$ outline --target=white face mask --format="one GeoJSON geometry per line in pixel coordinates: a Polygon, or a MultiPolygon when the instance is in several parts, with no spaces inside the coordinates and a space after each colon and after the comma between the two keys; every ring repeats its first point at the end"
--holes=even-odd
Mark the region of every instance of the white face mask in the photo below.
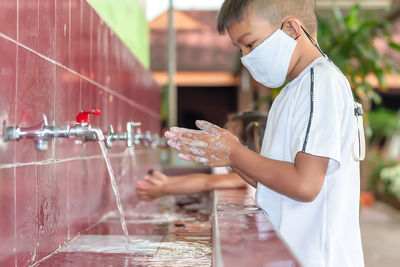
{"type": "Polygon", "coordinates": [[[245,56],[241,57],[242,64],[248,69],[254,79],[258,82],[270,88],[277,88],[283,85],[286,79],[287,74],[292,55],[297,44],[296,40],[291,37],[281,30],[278,29],[269,37],[260,44],[252,51],[245,56]]]}

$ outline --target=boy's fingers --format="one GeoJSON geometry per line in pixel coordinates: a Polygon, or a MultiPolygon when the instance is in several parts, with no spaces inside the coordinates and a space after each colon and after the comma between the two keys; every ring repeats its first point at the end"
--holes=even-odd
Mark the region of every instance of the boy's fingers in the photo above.
{"type": "Polygon", "coordinates": [[[196,156],[192,158],[194,159],[194,161],[199,163],[206,164],[206,165],[209,164],[209,160],[207,158],[203,157],[200,157],[196,156]]]}
{"type": "Polygon", "coordinates": [[[216,125],[206,121],[202,120],[197,120],[196,122],[196,126],[200,129],[210,133],[216,133],[220,131],[221,129],[220,127],[216,125]]]}
{"type": "Polygon", "coordinates": [[[178,142],[174,140],[168,140],[167,143],[169,146],[173,147],[178,150],[182,152],[185,152],[190,154],[194,154],[199,156],[203,156],[206,152],[205,151],[205,147],[201,147],[201,148],[193,146],[187,145],[188,142],[182,143],[178,142]]]}
{"type": "Polygon", "coordinates": [[[180,153],[179,155],[178,153],[178,157],[184,160],[186,160],[200,163],[204,164],[208,164],[209,162],[209,160],[207,158],[203,157],[196,156],[187,154],[180,153]]]}
{"type": "Polygon", "coordinates": [[[194,147],[189,146],[179,143],[176,147],[179,151],[184,152],[184,153],[196,156],[200,156],[204,157],[206,155],[206,151],[202,149],[194,147]]]}
{"type": "Polygon", "coordinates": [[[177,134],[170,131],[166,131],[164,135],[165,137],[169,139],[173,139],[179,136],[177,134]]]}
{"type": "Polygon", "coordinates": [[[193,160],[189,157],[190,156],[182,153],[180,153],[179,152],[178,157],[184,160],[191,161],[193,160]]]}
{"type": "Polygon", "coordinates": [[[193,138],[198,138],[203,135],[208,133],[205,132],[200,130],[196,130],[183,128],[175,127],[171,127],[170,130],[165,133],[165,137],[166,137],[170,139],[176,139],[180,137],[193,138]]]}
{"type": "Polygon", "coordinates": [[[179,144],[183,144],[191,147],[204,148],[208,147],[208,143],[205,141],[199,139],[187,138],[183,137],[179,137],[175,140],[172,140],[179,144]]]}
{"type": "Polygon", "coordinates": [[[179,150],[179,146],[177,142],[171,139],[167,141],[167,144],[170,146],[179,150]]]}

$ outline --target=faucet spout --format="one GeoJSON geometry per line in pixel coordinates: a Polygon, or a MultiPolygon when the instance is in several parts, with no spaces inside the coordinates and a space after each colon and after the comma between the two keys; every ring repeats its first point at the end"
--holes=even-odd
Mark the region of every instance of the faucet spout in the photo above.
{"type": "Polygon", "coordinates": [[[97,127],[91,127],[89,131],[91,133],[95,135],[96,136],[96,140],[99,141],[104,141],[105,139],[104,135],[101,129],[97,127]]]}
{"type": "Polygon", "coordinates": [[[85,138],[85,141],[104,141],[105,138],[101,129],[97,127],[94,127],[89,124],[75,124],[77,125],[73,126],[68,125],[59,127],[54,129],[54,137],[68,138],[71,137],[81,137],[85,138]]]}

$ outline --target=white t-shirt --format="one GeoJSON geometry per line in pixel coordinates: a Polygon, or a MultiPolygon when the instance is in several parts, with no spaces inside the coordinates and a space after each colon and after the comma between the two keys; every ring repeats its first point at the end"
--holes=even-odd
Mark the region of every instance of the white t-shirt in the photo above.
{"type": "Polygon", "coordinates": [[[304,152],[312,155],[330,158],[328,168],[322,189],[316,199],[309,203],[299,202],[273,191],[258,182],[256,202],[267,214],[295,255],[305,267],[357,267],[364,266],[359,224],[359,205],[360,185],[359,162],[353,159],[353,145],[357,131],[357,124],[354,112],[354,104],[350,86],[346,78],[328,58],[320,57],[315,60],[297,77],[286,86],[282,90],[273,103],[269,115],[262,148],[261,155],[271,159],[293,163],[298,152],[304,152]],[[314,75],[314,85],[311,90],[311,81],[312,71],[314,75]]]}

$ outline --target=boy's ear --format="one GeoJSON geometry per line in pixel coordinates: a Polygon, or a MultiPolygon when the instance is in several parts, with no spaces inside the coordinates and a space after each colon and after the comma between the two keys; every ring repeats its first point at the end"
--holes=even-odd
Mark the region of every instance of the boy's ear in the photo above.
{"type": "Polygon", "coordinates": [[[300,24],[298,20],[294,18],[289,18],[284,21],[282,29],[284,32],[293,38],[296,39],[301,35],[301,28],[300,24]]]}

